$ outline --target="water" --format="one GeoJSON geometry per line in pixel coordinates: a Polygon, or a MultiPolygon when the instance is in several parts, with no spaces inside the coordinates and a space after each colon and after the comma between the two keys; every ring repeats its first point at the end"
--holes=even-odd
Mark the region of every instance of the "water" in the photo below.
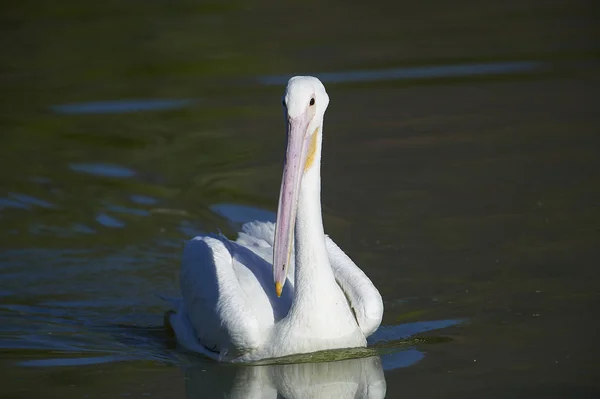
{"type": "Polygon", "coordinates": [[[126,397],[185,398],[233,396],[304,397],[312,393],[327,397],[443,397],[598,397],[598,325],[600,232],[599,82],[593,13],[583,2],[446,2],[333,5],[314,4],[158,2],[48,3],[24,1],[3,4],[0,69],[0,278],[0,396],[10,398],[64,397],[69,398],[126,397]],[[332,100],[325,120],[323,166],[323,207],[326,230],[375,282],[385,301],[384,322],[365,352],[338,353],[342,360],[322,362],[334,355],[252,367],[218,365],[179,351],[161,325],[167,304],[156,295],[177,296],[179,259],[183,241],[199,233],[220,231],[233,238],[244,220],[273,220],[279,189],[284,141],[280,99],[286,77],[303,72],[323,77],[332,100]]]}

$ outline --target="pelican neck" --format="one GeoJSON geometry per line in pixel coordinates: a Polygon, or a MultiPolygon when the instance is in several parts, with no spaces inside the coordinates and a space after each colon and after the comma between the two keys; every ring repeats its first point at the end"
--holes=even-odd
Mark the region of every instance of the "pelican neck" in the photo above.
{"type": "Polygon", "coordinates": [[[291,312],[300,303],[311,303],[317,307],[324,303],[322,296],[327,294],[336,284],[326,248],[321,206],[321,182],[320,171],[321,149],[321,132],[319,132],[315,154],[315,159],[310,168],[304,173],[299,192],[294,234],[295,256],[295,280],[294,297],[291,312]]]}

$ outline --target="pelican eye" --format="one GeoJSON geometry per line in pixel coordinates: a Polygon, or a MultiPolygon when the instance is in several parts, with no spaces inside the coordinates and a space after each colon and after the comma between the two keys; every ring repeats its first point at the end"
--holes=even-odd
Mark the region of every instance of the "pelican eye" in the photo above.
{"type": "Polygon", "coordinates": [[[314,98],[311,98],[310,102],[310,106],[312,106],[316,103],[315,102],[314,98]]]}

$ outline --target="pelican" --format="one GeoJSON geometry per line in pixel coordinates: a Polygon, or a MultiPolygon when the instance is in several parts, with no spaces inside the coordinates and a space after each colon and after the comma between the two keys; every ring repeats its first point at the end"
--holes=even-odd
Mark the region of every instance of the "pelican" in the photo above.
{"type": "Polygon", "coordinates": [[[219,361],[247,362],[325,350],[366,346],[366,338],[380,326],[383,313],[383,303],[380,293],[363,271],[324,233],[321,209],[320,161],[321,157],[324,115],[329,103],[329,97],[322,83],[316,77],[299,76],[289,79],[283,98],[287,143],[276,222],[251,222],[244,224],[235,242],[219,234],[198,236],[187,242],[183,251],[180,275],[181,299],[175,302],[176,311],[167,312],[165,321],[174,332],[179,344],[189,351],[197,352],[219,361]]]}

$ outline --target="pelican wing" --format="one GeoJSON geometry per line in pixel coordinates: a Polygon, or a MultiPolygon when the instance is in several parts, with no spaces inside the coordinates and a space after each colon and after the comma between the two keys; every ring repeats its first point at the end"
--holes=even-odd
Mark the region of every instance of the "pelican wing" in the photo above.
{"type": "MultiPolygon", "coordinates": [[[[198,340],[203,346],[214,352],[218,352],[222,356],[228,354],[234,356],[251,351],[260,345],[260,320],[256,317],[253,301],[240,285],[239,277],[236,273],[236,261],[229,242],[224,237],[201,236],[188,241],[184,249],[180,279],[183,303],[183,309],[179,310],[180,317],[187,316],[198,340]]],[[[180,335],[175,327],[178,337],[180,335]]]]}
{"type": "Polygon", "coordinates": [[[273,248],[274,242],[275,224],[271,222],[252,221],[242,225],[242,232],[239,233],[237,243],[250,249],[266,261],[272,265],[273,248]]]}
{"type": "MultiPolygon", "coordinates": [[[[354,311],[359,326],[366,337],[372,334],[380,325],[383,315],[383,302],[380,293],[368,277],[335,243],[330,237],[326,235],[325,239],[330,262],[337,282],[346,295],[351,307],[354,311]]],[[[255,221],[244,224],[238,238],[237,243],[243,245],[264,259],[267,263],[272,264],[275,226],[273,222],[261,222],[255,221]]],[[[292,285],[294,280],[294,257],[292,254],[288,278],[292,285]]]]}
{"type": "Polygon", "coordinates": [[[381,295],[370,279],[366,275],[335,243],[329,236],[326,236],[326,246],[336,281],[345,293],[352,309],[354,310],[355,316],[360,327],[366,338],[375,332],[381,323],[383,315],[383,303],[381,295]]]}

